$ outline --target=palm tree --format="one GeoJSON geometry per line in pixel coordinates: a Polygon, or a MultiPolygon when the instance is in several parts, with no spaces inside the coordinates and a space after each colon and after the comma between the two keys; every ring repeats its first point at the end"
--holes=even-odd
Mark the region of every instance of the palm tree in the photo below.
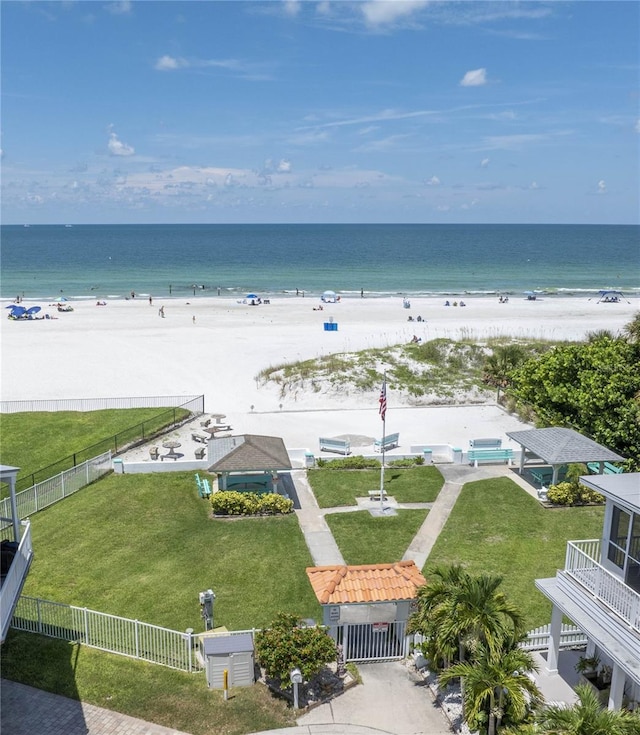
{"type": "Polygon", "coordinates": [[[553,705],[544,709],[537,718],[539,732],[551,735],[640,735],[640,716],[629,712],[603,709],[593,688],[587,684],[577,686],[578,701],[572,706],[553,705]]]}
{"type": "Polygon", "coordinates": [[[440,675],[439,680],[440,684],[445,685],[455,678],[460,677],[463,684],[463,700],[465,720],[473,730],[481,720],[488,720],[488,735],[494,735],[499,728],[506,714],[513,723],[521,722],[525,717],[529,706],[543,698],[534,681],[527,674],[537,669],[530,653],[516,647],[493,654],[488,647],[479,644],[474,662],[461,662],[452,666],[440,675]]]}
{"type": "Polygon", "coordinates": [[[519,609],[511,604],[499,588],[503,580],[501,576],[484,573],[477,576],[467,575],[462,584],[457,587],[445,606],[438,611],[436,618],[444,638],[455,637],[458,642],[460,662],[465,660],[467,650],[472,650],[477,643],[485,645],[493,655],[504,649],[506,643],[510,646],[521,638],[523,631],[523,621],[519,609]]]}
{"type": "Polygon", "coordinates": [[[508,386],[510,381],[510,374],[513,370],[521,365],[528,357],[526,350],[521,345],[515,344],[496,346],[491,356],[488,356],[484,364],[484,382],[497,388],[497,400],[500,400],[500,391],[508,386]]]}
{"type": "Polygon", "coordinates": [[[638,344],[640,344],[640,312],[637,312],[634,316],[632,320],[628,324],[624,326],[623,331],[624,336],[626,337],[628,342],[638,344]]]}

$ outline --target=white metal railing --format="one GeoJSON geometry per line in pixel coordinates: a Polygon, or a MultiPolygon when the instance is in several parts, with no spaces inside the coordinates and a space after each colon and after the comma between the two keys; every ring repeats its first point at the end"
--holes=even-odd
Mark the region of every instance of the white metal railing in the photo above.
{"type": "Polygon", "coordinates": [[[15,609],[11,625],[15,629],[78,643],[112,653],[138,659],[176,669],[191,672],[201,669],[194,646],[198,636],[189,631],[181,632],[134,620],[60,603],[22,596],[15,609]]]}
{"type": "Polygon", "coordinates": [[[0,642],[4,641],[8,628],[33,556],[30,522],[27,520],[22,522],[22,533],[17,550],[0,588],[0,642]]]}
{"type": "Polygon", "coordinates": [[[191,395],[187,396],[158,396],[136,397],[45,400],[0,401],[0,413],[45,412],[70,411],[77,411],[82,412],[109,409],[181,407],[194,401],[203,403],[203,395],[191,395]]]}
{"type": "MultiPolygon", "coordinates": [[[[520,648],[530,651],[541,650],[548,650],[550,643],[550,624],[546,624],[528,632],[525,640],[519,644],[520,648]]],[[[560,638],[559,648],[571,648],[586,645],[588,641],[587,636],[578,627],[568,624],[562,624],[560,638]]]]}
{"type": "MultiPolygon", "coordinates": [[[[109,451],[82,463],[21,492],[16,494],[16,504],[19,518],[25,518],[71,495],[112,470],[111,452],[109,451]]],[[[0,516],[11,516],[10,498],[6,498],[0,502],[0,516]]]]}
{"type": "Polygon", "coordinates": [[[640,595],[628,586],[623,579],[611,573],[598,562],[600,558],[600,540],[587,540],[583,541],[568,541],[565,565],[565,573],[582,585],[600,602],[616,614],[637,633],[640,633],[640,595]]]}

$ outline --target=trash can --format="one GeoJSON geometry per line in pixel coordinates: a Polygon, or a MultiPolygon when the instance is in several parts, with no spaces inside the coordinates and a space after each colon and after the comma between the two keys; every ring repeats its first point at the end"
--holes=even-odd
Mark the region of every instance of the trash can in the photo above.
{"type": "Polygon", "coordinates": [[[114,473],[120,474],[124,474],[124,469],[123,460],[121,459],[116,459],[118,458],[112,460],[114,473]]]}
{"type": "Polygon", "coordinates": [[[424,448],[423,451],[423,456],[425,465],[426,464],[432,464],[432,449],[428,448],[424,448]]]}
{"type": "Polygon", "coordinates": [[[315,458],[314,454],[310,452],[306,452],[305,455],[305,467],[307,468],[311,468],[315,467],[315,458]]]}
{"type": "Polygon", "coordinates": [[[463,453],[461,448],[452,448],[452,457],[453,463],[458,464],[462,464],[463,458],[463,453]]]}

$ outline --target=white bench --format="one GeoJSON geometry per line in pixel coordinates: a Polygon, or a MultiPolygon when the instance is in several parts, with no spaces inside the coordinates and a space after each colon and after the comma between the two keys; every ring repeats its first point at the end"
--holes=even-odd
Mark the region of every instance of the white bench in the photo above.
{"type": "Polygon", "coordinates": [[[339,453],[345,455],[349,455],[351,452],[349,440],[343,440],[327,438],[321,438],[319,440],[320,451],[326,451],[339,453]]]}
{"type": "Polygon", "coordinates": [[[209,438],[205,435],[196,433],[192,433],[191,436],[192,440],[202,443],[207,443],[209,438]]]}
{"type": "Polygon", "coordinates": [[[502,444],[502,440],[498,438],[480,438],[478,439],[473,439],[469,441],[469,446],[474,449],[500,449],[502,444]]]}
{"type": "MultiPolygon", "coordinates": [[[[377,490],[372,490],[368,491],[368,493],[369,499],[374,500],[380,500],[381,492],[379,489],[377,490]]],[[[382,491],[382,501],[386,501],[388,496],[387,495],[386,491],[382,491]]]]}
{"type": "Polygon", "coordinates": [[[382,451],[383,445],[385,450],[393,448],[398,447],[399,443],[399,433],[395,433],[386,436],[381,439],[376,439],[374,442],[374,451],[382,451]]]}

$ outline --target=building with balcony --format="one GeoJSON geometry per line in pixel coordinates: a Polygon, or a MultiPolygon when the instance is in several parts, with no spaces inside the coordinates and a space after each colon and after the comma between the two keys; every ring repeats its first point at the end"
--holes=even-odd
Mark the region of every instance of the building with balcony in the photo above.
{"type": "Polygon", "coordinates": [[[557,673],[562,619],[566,616],[583,631],[588,641],[587,657],[598,656],[601,664],[610,668],[611,681],[607,699],[608,709],[619,709],[623,706],[640,708],[640,473],[581,476],[581,483],[603,495],[606,501],[602,537],[594,540],[568,541],[565,565],[553,578],[536,580],[536,586],[553,604],[546,666],[548,673],[557,673]]]}
{"type": "Polygon", "coordinates": [[[4,642],[9,629],[14,610],[19,598],[33,558],[30,525],[29,520],[21,521],[18,513],[16,500],[15,483],[19,468],[4,465],[0,465],[0,483],[9,487],[9,499],[10,517],[0,517],[0,643],[4,642]]]}

